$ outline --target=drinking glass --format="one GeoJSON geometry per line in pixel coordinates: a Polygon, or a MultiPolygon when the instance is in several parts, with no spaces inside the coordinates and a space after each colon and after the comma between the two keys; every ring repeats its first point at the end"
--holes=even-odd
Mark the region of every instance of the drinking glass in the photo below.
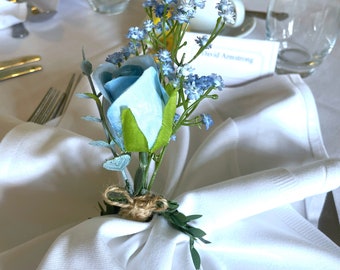
{"type": "Polygon", "coordinates": [[[99,13],[111,15],[118,14],[122,13],[126,8],[130,0],[88,0],[89,5],[91,6],[93,10],[99,13]]]}
{"type": "Polygon", "coordinates": [[[326,56],[330,54],[336,42],[337,36],[340,30],[340,2],[337,0],[271,0],[267,11],[266,26],[266,39],[274,41],[278,41],[280,44],[276,68],[276,73],[297,73],[304,77],[309,75],[322,63],[326,56]]]}

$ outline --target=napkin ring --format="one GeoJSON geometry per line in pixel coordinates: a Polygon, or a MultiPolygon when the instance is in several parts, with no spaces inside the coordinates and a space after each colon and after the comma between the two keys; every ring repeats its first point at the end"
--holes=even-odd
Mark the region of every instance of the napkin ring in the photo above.
{"type": "Polygon", "coordinates": [[[115,206],[119,208],[118,214],[122,217],[126,219],[137,221],[147,221],[151,219],[154,213],[160,213],[166,211],[168,208],[168,201],[162,196],[151,193],[147,193],[143,195],[133,197],[124,189],[117,186],[110,186],[104,191],[103,198],[105,203],[111,206],[115,206]]]}

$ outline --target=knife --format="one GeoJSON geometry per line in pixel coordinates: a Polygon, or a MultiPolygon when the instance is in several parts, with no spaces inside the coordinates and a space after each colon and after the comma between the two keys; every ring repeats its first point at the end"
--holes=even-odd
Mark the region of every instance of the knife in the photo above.
{"type": "Polygon", "coordinates": [[[36,72],[42,70],[42,66],[38,65],[30,65],[28,66],[18,67],[6,69],[7,70],[0,71],[0,81],[2,81],[24,75],[36,72]]]}
{"type": "Polygon", "coordinates": [[[6,69],[8,69],[30,63],[33,63],[41,60],[41,57],[37,55],[32,55],[28,56],[24,56],[9,60],[4,61],[0,61],[0,71],[2,71],[6,69]]]}

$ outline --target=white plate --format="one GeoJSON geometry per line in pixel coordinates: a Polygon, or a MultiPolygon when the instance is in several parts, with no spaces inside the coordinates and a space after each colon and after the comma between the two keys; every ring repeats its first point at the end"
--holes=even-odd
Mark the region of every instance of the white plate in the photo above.
{"type": "Polygon", "coordinates": [[[242,25],[238,27],[234,28],[227,27],[222,31],[221,35],[225,36],[234,37],[244,37],[248,35],[255,29],[256,25],[256,21],[254,17],[246,16],[244,21],[242,25]]]}

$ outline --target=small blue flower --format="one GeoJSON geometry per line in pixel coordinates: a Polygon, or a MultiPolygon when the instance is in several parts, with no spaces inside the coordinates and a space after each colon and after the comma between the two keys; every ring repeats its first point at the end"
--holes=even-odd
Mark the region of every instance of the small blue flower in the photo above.
{"type": "Polygon", "coordinates": [[[202,94],[204,93],[204,89],[201,89],[199,85],[199,78],[197,74],[190,74],[185,81],[183,87],[184,85],[184,91],[187,96],[189,100],[195,100],[199,99],[202,94]]]}
{"type": "Polygon", "coordinates": [[[205,5],[206,0],[193,0],[195,6],[202,9],[206,6],[205,5]]]}
{"type": "Polygon", "coordinates": [[[156,4],[154,12],[155,12],[155,16],[159,18],[162,18],[166,13],[167,15],[168,9],[169,8],[166,8],[164,4],[158,4],[160,3],[156,4]]]}
{"type": "Polygon", "coordinates": [[[178,66],[178,71],[177,69],[179,76],[183,76],[186,77],[193,73],[194,69],[193,67],[187,64],[184,65],[179,67],[178,66]]]}
{"type": "Polygon", "coordinates": [[[181,24],[188,23],[191,18],[193,18],[193,17],[195,13],[195,9],[192,3],[182,3],[182,4],[178,6],[173,15],[173,20],[174,20],[181,24]]]}
{"type": "Polygon", "coordinates": [[[220,91],[224,90],[223,89],[224,84],[223,80],[221,76],[216,74],[211,74],[210,76],[212,79],[214,83],[215,88],[219,90],[220,91]]]}
{"type": "Polygon", "coordinates": [[[128,32],[127,37],[128,39],[140,41],[144,39],[145,38],[145,34],[146,34],[144,30],[142,30],[138,27],[130,27],[128,32]]]}
{"type": "Polygon", "coordinates": [[[236,14],[235,7],[232,1],[228,0],[221,0],[220,3],[217,4],[216,7],[218,10],[218,15],[222,18],[225,23],[230,24],[232,25],[236,23],[236,14]]]}
{"type": "Polygon", "coordinates": [[[162,64],[161,68],[164,75],[167,76],[173,75],[175,71],[175,69],[173,65],[171,63],[167,62],[167,63],[162,64]]]}
{"type": "Polygon", "coordinates": [[[143,25],[146,32],[148,32],[152,31],[152,30],[155,26],[153,22],[149,19],[145,21],[143,25]]]}
{"type": "Polygon", "coordinates": [[[131,52],[131,48],[127,46],[128,47],[123,47],[121,50],[121,52],[125,59],[128,59],[129,57],[133,52],[131,52]]]}
{"type": "Polygon", "coordinates": [[[112,54],[108,55],[105,61],[111,63],[115,65],[119,65],[119,64],[123,63],[124,59],[124,54],[121,52],[115,52],[112,54]]]}
{"type": "Polygon", "coordinates": [[[201,120],[204,125],[205,125],[207,131],[214,123],[214,122],[210,114],[206,114],[204,113],[199,116],[201,116],[201,120]]]}
{"type": "MultiPolygon", "coordinates": [[[[195,40],[196,43],[201,47],[205,46],[207,43],[209,39],[209,36],[207,35],[203,35],[205,36],[197,37],[195,40]]],[[[206,48],[206,49],[210,49],[212,46],[210,43],[206,48]]]]}
{"type": "Polygon", "coordinates": [[[143,7],[147,8],[148,7],[152,7],[156,5],[157,1],[155,0],[145,0],[143,3],[143,7]]]}
{"type": "Polygon", "coordinates": [[[128,44],[128,48],[131,54],[136,54],[136,53],[139,49],[141,45],[139,42],[129,42],[128,44]]]}
{"type": "Polygon", "coordinates": [[[160,62],[164,63],[168,63],[170,62],[171,64],[172,60],[171,57],[171,53],[167,50],[163,49],[158,52],[157,56],[160,62]]]}
{"type": "Polygon", "coordinates": [[[178,0],[164,0],[165,3],[170,5],[171,4],[177,4],[178,2],[178,0]]]}
{"type": "Polygon", "coordinates": [[[164,30],[165,32],[169,30],[170,28],[168,24],[167,22],[167,24],[163,24],[161,20],[160,22],[157,23],[154,27],[157,33],[162,33],[164,30]]]}

